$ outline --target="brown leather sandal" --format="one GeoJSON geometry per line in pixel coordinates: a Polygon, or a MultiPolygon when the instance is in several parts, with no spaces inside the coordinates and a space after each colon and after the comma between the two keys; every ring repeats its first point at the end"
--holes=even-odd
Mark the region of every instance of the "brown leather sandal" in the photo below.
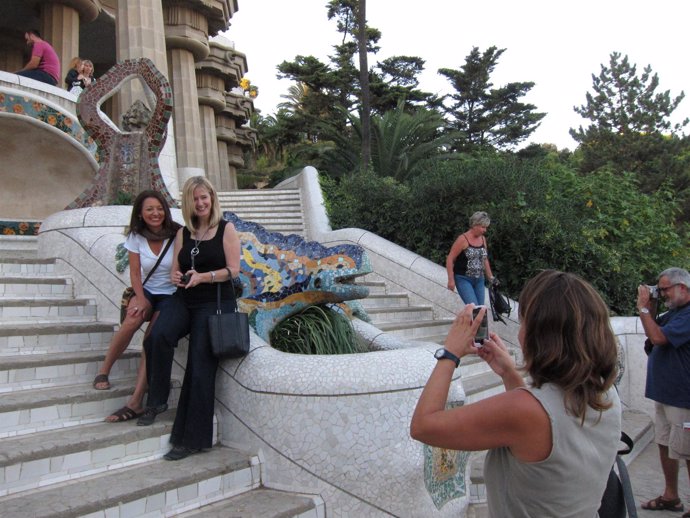
{"type": "Polygon", "coordinates": [[[684,507],[679,498],[671,500],[664,499],[661,495],[656,498],[642,504],[641,508],[645,510],[660,511],[667,510],[676,512],[683,511],[684,507]]]}
{"type": "Polygon", "coordinates": [[[114,412],[104,420],[107,422],[115,423],[122,422],[134,419],[140,417],[144,412],[137,412],[127,406],[124,406],[114,412]],[[113,416],[116,419],[108,419],[113,416]]]}
{"type": "Polygon", "coordinates": [[[95,378],[92,385],[94,389],[99,390],[109,390],[111,387],[107,374],[98,374],[95,378]],[[104,386],[98,386],[102,384],[104,386]]]}

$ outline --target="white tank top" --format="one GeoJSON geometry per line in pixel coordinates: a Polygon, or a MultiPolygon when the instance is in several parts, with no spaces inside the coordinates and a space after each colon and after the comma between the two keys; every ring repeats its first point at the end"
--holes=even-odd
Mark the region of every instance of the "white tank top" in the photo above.
{"type": "Polygon", "coordinates": [[[614,387],[609,390],[607,397],[613,406],[601,414],[588,407],[584,425],[580,425],[581,419],[568,414],[564,406],[563,391],[553,384],[545,384],[540,389],[526,388],[543,406],[550,418],[552,431],[553,445],[550,455],[543,461],[531,463],[522,462],[515,458],[507,447],[490,450],[486,456],[484,472],[490,518],[549,518],[553,517],[592,518],[596,516],[611,468],[614,462],[619,443],[621,428],[621,403],[614,387]]]}

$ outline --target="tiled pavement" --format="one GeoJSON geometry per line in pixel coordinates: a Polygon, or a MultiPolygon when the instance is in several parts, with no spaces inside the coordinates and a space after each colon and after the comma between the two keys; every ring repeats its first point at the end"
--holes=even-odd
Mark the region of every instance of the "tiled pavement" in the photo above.
{"type": "MultiPolygon", "coordinates": [[[[628,468],[637,505],[638,518],[680,518],[683,512],[657,511],[641,510],[640,503],[656,497],[663,491],[663,478],[659,462],[657,445],[652,442],[644,449],[628,468]]],[[[679,487],[681,498],[685,506],[686,511],[690,510],[690,484],[686,465],[682,462],[679,479],[679,487]]]]}

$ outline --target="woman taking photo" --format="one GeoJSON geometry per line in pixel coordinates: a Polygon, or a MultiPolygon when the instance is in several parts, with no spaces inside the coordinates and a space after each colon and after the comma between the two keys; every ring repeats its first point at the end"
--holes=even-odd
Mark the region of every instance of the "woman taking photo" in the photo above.
{"type": "Polygon", "coordinates": [[[207,179],[199,176],[188,179],[183,188],[182,209],[185,225],[177,234],[171,278],[179,288],[144,343],[150,364],[149,393],[145,414],[138,421],[138,425],[149,425],[154,422],[156,415],[167,408],[174,348],[181,337],[189,334],[188,356],[183,384],[170,441],[173,447],[164,457],[168,460],[179,460],[204,449],[212,447],[213,420],[215,396],[215,381],[218,359],[212,354],[207,321],[209,316],[217,312],[217,283],[221,283],[221,303],[223,312],[235,311],[236,304],[230,280],[239,274],[240,262],[240,241],[233,225],[223,220],[216,191],[207,179]]]}
{"type": "Polygon", "coordinates": [[[452,326],[443,348],[435,353],[438,361],[421,395],[411,421],[411,437],[432,446],[467,451],[488,450],[484,468],[489,516],[495,518],[551,516],[592,518],[596,515],[617,450],[621,426],[621,404],[613,384],[616,376],[617,354],[616,340],[610,327],[607,307],[594,289],[577,275],[545,270],[529,281],[522,291],[519,301],[520,328],[518,336],[524,357],[524,369],[531,381],[527,386],[501,339],[494,333],[477,348],[474,337],[486,308],[472,321],[472,305],[464,308],[452,326]],[[447,410],[446,403],[452,376],[461,357],[477,353],[502,378],[506,392],[475,403],[447,410]]]}
{"type": "Polygon", "coordinates": [[[484,236],[490,224],[490,218],[486,212],[475,212],[469,219],[470,228],[455,240],[446,259],[446,266],[448,277],[448,289],[452,291],[456,289],[465,304],[483,305],[485,298],[484,280],[486,275],[490,283],[494,281],[488,258],[488,247],[484,236]]]}
{"type": "MultiPolygon", "coordinates": [[[[105,359],[94,380],[93,387],[98,390],[110,389],[109,375],[114,363],[128,347],[135,333],[146,320],[154,322],[159,313],[162,303],[174,293],[176,289],[169,278],[173,262],[173,246],[168,246],[181,225],[173,221],[169,208],[163,196],[158,191],[148,190],[140,193],[134,202],[126,240],[124,245],[129,254],[130,280],[135,295],[130,299],[126,316],[117,332],[112,337],[105,359]]],[[[127,404],[106,418],[107,422],[117,422],[126,421],[140,416],[143,411],[143,397],[146,390],[146,359],[142,351],[135,390],[128,400],[127,404]]]]}

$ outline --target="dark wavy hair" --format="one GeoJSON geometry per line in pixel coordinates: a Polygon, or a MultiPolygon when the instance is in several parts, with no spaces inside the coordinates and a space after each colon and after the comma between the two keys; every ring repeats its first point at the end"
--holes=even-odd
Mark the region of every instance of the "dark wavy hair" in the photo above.
{"type": "Polygon", "coordinates": [[[612,405],[606,401],[605,394],[613,384],[617,373],[617,342],[610,325],[608,309],[603,300],[591,285],[577,275],[553,270],[547,270],[538,274],[525,285],[519,297],[519,315],[522,322],[525,369],[532,379],[532,386],[539,388],[546,383],[552,383],[563,389],[566,408],[571,414],[584,420],[587,407],[601,412],[612,405]]]}
{"type": "Polygon", "coordinates": [[[144,201],[148,198],[154,198],[158,200],[163,207],[165,218],[162,227],[161,235],[165,238],[172,237],[177,231],[180,225],[173,220],[168,204],[164,197],[160,192],[153,190],[145,190],[138,194],[133,204],[130,222],[126,234],[128,235],[133,233],[142,235],[147,229],[146,224],[141,216],[144,201]]]}

